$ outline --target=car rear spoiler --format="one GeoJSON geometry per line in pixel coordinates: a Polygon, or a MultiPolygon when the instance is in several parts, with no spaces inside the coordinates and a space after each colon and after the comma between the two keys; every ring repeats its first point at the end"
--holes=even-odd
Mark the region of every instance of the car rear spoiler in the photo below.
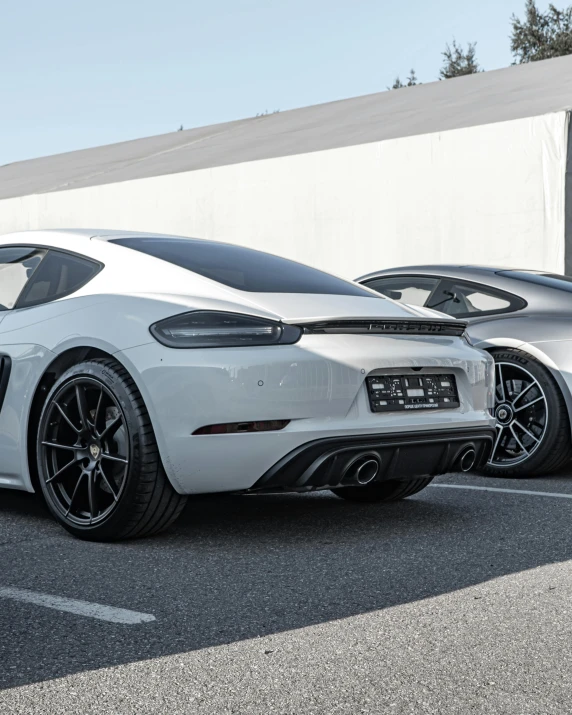
{"type": "Polygon", "coordinates": [[[337,319],[335,320],[327,320],[308,323],[296,323],[308,334],[382,334],[405,335],[430,335],[453,336],[459,337],[463,335],[467,326],[466,322],[456,320],[418,319],[337,319]]]}

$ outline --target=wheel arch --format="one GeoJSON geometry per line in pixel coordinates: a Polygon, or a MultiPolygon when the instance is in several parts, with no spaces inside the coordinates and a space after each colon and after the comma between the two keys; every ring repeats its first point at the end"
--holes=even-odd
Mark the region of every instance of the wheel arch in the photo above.
{"type": "Polygon", "coordinates": [[[164,445],[163,435],[141,378],[130,361],[125,359],[121,352],[105,350],[108,346],[83,345],[69,347],[58,354],[50,363],[44,371],[36,386],[30,404],[27,423],[24,427],[25,452],[28,471],[28,482],[24,488],[39,493],[39,487],[35,449],[35,436],[39,423],[41,412],[51,388],[62,374],[73,365],[86,360],[101,358],[110,358],[117,362],[127,371],[139,390],[147,408],[157,441],[159,454],[168,478],[172,485],[179,493],[184,493],[169,463],[164,445]]]}

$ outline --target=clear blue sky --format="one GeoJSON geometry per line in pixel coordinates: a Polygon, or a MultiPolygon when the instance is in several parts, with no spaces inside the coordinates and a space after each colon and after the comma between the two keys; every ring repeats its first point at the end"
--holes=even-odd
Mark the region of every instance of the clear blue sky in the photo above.
{"type": "MultiPolygon", "coordinates": [[[[251,116],[266,110],[283,110],[385,90],[398,73],[403,79],[413,66],[422,82],[436,80],[445,43],[455,38],[460,42],[477,41],[478,60],[486,70],[509,65],[512,60],[509,47],[510,17],[514,11],[522,17],[525,0],[243,0],[6,0],[2,7],[0,54],[0,164],[171,131],[251,116]]],[[[540,8],[545,9],[549,0],[537,0],[540,8]]],[[[558,8],[569,3],[555,0],[558,8]]]]}

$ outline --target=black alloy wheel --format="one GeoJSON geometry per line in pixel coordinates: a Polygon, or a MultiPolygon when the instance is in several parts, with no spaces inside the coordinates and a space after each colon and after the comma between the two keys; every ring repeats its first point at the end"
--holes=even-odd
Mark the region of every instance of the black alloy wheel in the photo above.
{"type": "Polygon", "coordinates": [[[47,398],[40,420],[37,444],[38,470],[42,491],[52,515],[69,531],[82,539],[111,540],[147,535],[158,532],[173,522],[184,505],[186,498],[176,493],[164,473],[148,414],[140,394],[126,370],[113,360],[93,360],[72,367],[57,381],[47,398]]]}
{"type": "Polygon", "coordinates": [[[67,520],[80,525],[92,525],[105,520],[116,507],[123,490],[129,466],[129,442],[125,417],[117,400],[111,391],[102,383],[93,378],[82,376],[66,382],[51,399],[47,415],[46,431],[41,442],[45,475],[45,485],[52,499],[67,520]]]}
{"type": "Polygon", "coordinates": [[[494,414],[497,420],[497,436],[485,471],[496,476],[524,477],[546,474],[557,470],[572,457],[569,418],[563,396],[553,377],[545,367],[531,356],[517,349],[497,349],[492,352],[495,362],[495,374],[496,382],[494,414]]]}

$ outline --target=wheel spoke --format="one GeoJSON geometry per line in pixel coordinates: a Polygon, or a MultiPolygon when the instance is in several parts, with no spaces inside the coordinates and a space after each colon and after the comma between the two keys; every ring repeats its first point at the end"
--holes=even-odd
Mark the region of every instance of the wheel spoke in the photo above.
{"type": "Polygon", "coordinates": [[[100,409],[103,397],[104,392],[103,391],[103,387],[101,387],[100,394],[97,405],[95,410],[93,424],[96,435],[100,436],[98,432],[98,428],[100,409]]]}
{"type": "Polygon", "coordinates": [[[78,463],[78,461],[74,456],[74,459],[73,459],[63,467],[58,470],[57,472],[47,479],[46,479],[45,483],[48,484],[54,481],[66,470],[71,466],[78,463]]]}
{"type": "Polygon", "coordinates": [[[61,449],[75,452],[77,449],[77,447],[73,446],[56,443],[54,442],[42,441],[41,445],[48,447],[61,449]]]}
{"type": "Polygon", "coordinates": [[[59,403],[55,402],[54,404],[68,425],[78,434],[82,431],[78,429],[73,423],[60,405],[59,403]]]}
{"type": "Polygon", "coordinates": [[[84,476],[88,473],[84,472],[86,471],[82,471],[79,477],[71,497],[66,514],[66,518],[69,515],[72,509],[77,495],[79,490],[79,488],[84,476]]]}
{"type": "Polygon", "coordinates": [[[98,469],[101,476],[107,485],[113,496],[115,502],[119,501],[118,500],[118,495],[106,475],[102,467],[101,463],[100,462],[98,469]]]}
{"type": "Polygon", "coordinates": [[[502,395],[502,402],[505,402],[506,400],[504,384],[502,371],[502,367],[500,363],[497,363],[497,365],[499,376],[499,381],[498,383],[501,389],[502,395]]]}
{"type": "Polygon", "coordinates": [[[494,462],[494,458],[501,439],[504,428],[502,425],[497,425],[498,433],[491,455],[490,460],[492,462],[494,462]]]}
{"type": "Polygon", "coordinates": [[[84,388],[78,384],[75,385],[75,390],[79,414],[82,425],[85,431],[90,428],[90,423],[88,417],[88,412],[86,396],[84,388]]]}
{"type": "Polygon", "coordinates": [[[519,399],[523,396],[533,387],[537,385],[537,383],[536,382],[532,382],[527,386],[520,392],[518,394],[512,402],[511,404],[514,408],[514,406],[519,399]]]}
{"type": "Polygon", "coordinates": [[[90,524],[99,513],[99,498],[97,492],[96,478],[95,471],[91,471],[88,475],[88,499],[90,514],[90,524]]]}
{"type": "MultiPolygon", "coordinates": [[[[515,413],[525,409],[540,401],[544,401],[544,396],[541,396],[527,403],[520,407],[516,408],[513,409],[515,413]]],[[[514,406],[514,401],[513,404],[514,406]]]]}
{"type": "Polygon", "coordinates": [[[111,461],[123,463],[127,465],[128,464],[128,460],[126,458],[108,454],[109,453],[102,453],[101,456],[102,459],[107,459],[111,461]]]}
{"type": "Polygon", "coordinates": [[[122,417],[118,416],[109,424],[99,436],[100,440],[102,440],[108,437],[112,437],[122,424],[123,422],[122,417]]]}
{"type": "Polygon", "coordinates": [[[516,425],[520,428],[520,429],[530,437],[537,443],[541,442],[540,441],[535,435],[528,430],[517,420],[516,420],[512,423],[516,425]]]}
{"type": "Polygon", "coordinates": [[[513,425],[514,423],[508,426],[515,440],[520,447],[522,451],[526,453],[528,456],[529,452],[524,446],[516,434],[513,425]]]}

